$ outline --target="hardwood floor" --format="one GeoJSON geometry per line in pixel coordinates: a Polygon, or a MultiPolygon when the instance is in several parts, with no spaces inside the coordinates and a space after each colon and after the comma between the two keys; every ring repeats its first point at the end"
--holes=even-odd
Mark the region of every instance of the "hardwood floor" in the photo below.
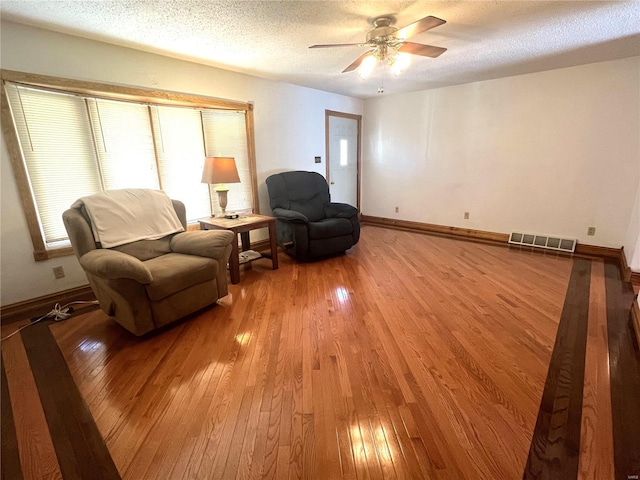
{"type": "MultiPolygon", "coordinates": [[[[255,262],[220,304],[162,332],[138,340],[96,310],[59,323],[32,326],[2,343],[2,478],[122,478],[126,479],[235,478],[383,479],[626,479],[640,474],[640,384],[639,353],[627,318],[633,295],[621,281],[616,267],[599,260],[582,259],[364,226],[360,243],[344,256],[302,265],[281,254],[279,270],[271,270],[270,261],[255,262]]],[[[16,326],[2,327],[4,336],[16,326]]]]}

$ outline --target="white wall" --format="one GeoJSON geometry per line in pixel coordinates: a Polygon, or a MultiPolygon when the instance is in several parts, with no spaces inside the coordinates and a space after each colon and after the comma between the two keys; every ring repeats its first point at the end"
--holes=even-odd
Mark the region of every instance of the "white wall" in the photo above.
{"type": "MultiPolygon", "coordinates": [[[[362,100],[259,78],[174,59],[7,22],[1,24],[1,67],[5,69],[84,80],[204,95],[231,100],[254,102],[256,156],[260,210],[269,214],[269,203],[264,180],[271,174],[282,170],[301,169],[325,173],[325,144],[324,131],[325,109],[361,114],[363,109],[362,100]],[[322,156],[323,164],[314,164],[314,156],[322,156]]],[[[32,247],[8,158],[5,141],[2,137],[1,152],[1,265],[0,304],[5,305],[86,284],[86,279],[74,256],[40,262],[33,261],[32,247]],[[62,264],[66,273],[65,279],[55,280],[51,268],[62,264]]]]}
{"type": "Polygon", "coordinates": [[[520,231],[573,237],[584,243],[635,251],[639,230],[637,191],[640,178],[640,57],[625,59],[387,97],[365,100],[364,124],[362,206],[363,214],[496,232],[520,231]],[[596,236],[586,236],[589,226],[596,226],[596,236]],[[463,212],[470,212],[470,220],[463,220],[463,212]]]}

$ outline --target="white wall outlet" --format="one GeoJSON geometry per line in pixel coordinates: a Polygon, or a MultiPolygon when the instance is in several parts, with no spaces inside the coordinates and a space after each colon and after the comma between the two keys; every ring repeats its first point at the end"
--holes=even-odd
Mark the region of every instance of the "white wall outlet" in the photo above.
{"type": "Polygon", "coordinates": [[[54,276],[56,279],[60,279],[65,277],[65,273],[63,267],[61,266],[56,266],[58,267],[53,267],[53,270],[54,276]]]}
{"type": "Polygon", "coordinates": [[[595,234],[596,228],[594,227],[588,227],[587,235],[590,236],[594,236],[595,234]]]}
{"type": "Polygon", "coordinates": [[[319,156],[315,156],[314,159],[315,163],[317,164],[321,163],[321,157],[319,156]]]}
{"type": "Polygon", "coordinates": [[[464,219],[469,219],[469,212],[464,212],[464,219]]]}
{"type": "Polygon", "coordinates": [[[397,205],[395,208],[395,213],[399,213],[399,208],[397,205]]]}

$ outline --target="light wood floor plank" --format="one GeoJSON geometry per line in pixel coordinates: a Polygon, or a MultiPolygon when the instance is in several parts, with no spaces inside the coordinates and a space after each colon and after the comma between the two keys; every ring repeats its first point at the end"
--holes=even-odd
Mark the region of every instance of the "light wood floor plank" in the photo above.
{"type": "Polygon", "coordinates": [[[22,473],[25,480],[48,479],[63,479],[62,475],[39,396],[20,334],[17,334],[2,343],[2,354],[13,413],[22,473]]]}
{"type": "Polygon", "coordinates": [[[587,334],[588,339],[585,358],[585,371],[580,449],[580,460],[578,474],[578,480],[592,480],[608,478],[615,478],[613,448],[613,433],[610,388],[606,301],[604,266],[603,261],[593,261],[590,287],[588,329],[587,334]]]}

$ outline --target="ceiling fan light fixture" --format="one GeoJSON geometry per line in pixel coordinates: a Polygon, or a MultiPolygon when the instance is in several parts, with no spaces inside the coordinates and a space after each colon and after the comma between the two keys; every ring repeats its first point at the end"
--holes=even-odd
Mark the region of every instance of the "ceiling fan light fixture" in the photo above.
{"type": "Polygon", "coordinates": [[[367,78],[371,73],[375,67],[377,63],[377,58],[372,54],[368,54],[370,55],[365,56],[357,70],[358,74],[363,80],[367,78]]]}
{"type": "Polygon", "coordinates": [[[389,63],[391,71],[393,75],[398,76],[404,72],[411,62],[411,55],[407,53],[400,52],[389,58],[389,63]]]}

